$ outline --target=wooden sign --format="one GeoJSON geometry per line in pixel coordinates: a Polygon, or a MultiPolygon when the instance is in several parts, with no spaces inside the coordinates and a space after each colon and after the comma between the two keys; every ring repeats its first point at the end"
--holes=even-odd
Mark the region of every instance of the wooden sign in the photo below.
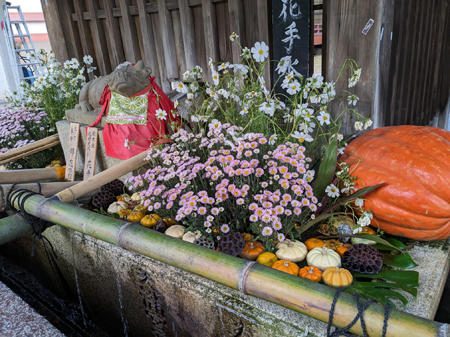
{"type": "Polygon", "coordinates": [[[69,147],[68,154],[66,159],[66,163],[65,180],[70,181],[74,181],[75,177],[75,169],[77,157],[77,153],[79,137],[79,123],[70,123],[69,134],[69,147]]]}
{"type": "Polygon", "coordinates": [[[95,174],[95,167],[97,147],[98,129],[94,127],[89,127],[87,133],[87,140],[85,152],[85,159],[84,174],[83,181],[88,179],[95,174]]]}
{"type": "Polygon", "coordinates": [[[277,83],[275,90],[278,92],[285,92],[281,87],[282,78],[279,82],[278,78],[291,72],[298,76],[312,76],[309,73],[309,63],[310,43],[313,43],[310,39],[310,33],[311,25],[310,20],[311,0],[277,0],[272,2],[272,15],[273,59],[278,61],[285,57],[285,66],[280,73],[274,66],[274,83],[277,83]]]}

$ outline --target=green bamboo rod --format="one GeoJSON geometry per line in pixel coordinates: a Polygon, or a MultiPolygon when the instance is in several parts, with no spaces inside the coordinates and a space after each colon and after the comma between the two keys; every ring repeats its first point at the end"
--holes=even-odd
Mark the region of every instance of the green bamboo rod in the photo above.
{"type": "MultiPolygon", "coordinates": [[[[246,261],[176,239],[135,224],[127,225],[125,222],[72,206],[55,199],[46,199],[42,196],[36,195],[29,198],[25,203],[25,211],[43,219],[111,243],[181,269],[191,272],[234,289],[239,289],[239,278],[246,261]]],[[[260,265],[256,264],[247,272],[246,287],[247,293],[294,310],[327,323],[332,301],[336,290],[331,288],[260,265]]],[[[448,325],[418,317],[392,309],[390,315],[386,337],[448,337],[448,325]]],[[[340,327],[346,326],[358,313],[353,297],[342,292],[337,303],[333,320],[334,325],[340,327]]],[[[370,337],[381,336],[384,318],[384,307],[373,303],[363,314],[370,337]]],[[[363,330],[358,323],[349,331],[361,335],[363,330]]]]}
{"type": "Polygon", "coordinates": [[[32,234],[32,228],[29,223],[27,223],[19,214],[14,214],[14,215],[0,219],[0,245],[7,243],[24,236],[32,234]]]}

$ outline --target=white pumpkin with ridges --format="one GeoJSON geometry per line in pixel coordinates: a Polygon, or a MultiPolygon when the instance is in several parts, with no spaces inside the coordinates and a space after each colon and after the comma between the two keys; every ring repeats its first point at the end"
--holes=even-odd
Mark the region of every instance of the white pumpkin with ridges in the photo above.
{"type": "Polygon", "coordinates": [[[292,241],[288,239],[277,244],[276,249],[278,249],[276,256],[281,260],[286,260],[292,262],[299,262],[305,259],[308,250],[305,245],[301,242],[296,240],[292,241]]]}
{"type": "Polygon", "coordinates": [[[334,267],[341,268],[341,259],[338,253],[331,249],[324,247],[316,247],[310,251],[307,255],[307,263],[309,266],[313,266],[323,271],[330,267],[334,267]]]}

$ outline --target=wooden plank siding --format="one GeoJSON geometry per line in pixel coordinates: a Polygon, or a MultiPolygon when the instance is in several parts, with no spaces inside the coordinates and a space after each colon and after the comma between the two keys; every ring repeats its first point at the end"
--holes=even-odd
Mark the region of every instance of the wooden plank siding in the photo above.
{"type": "MultiPolygon", "coordinates": [[[[258,41],[264,41],[271,47],[271,2],[276,0],[41,0],[49,32],[49,36],[58,60],[62,62],[73,57],[80,59],[86,54],[94,56],[94,64],[98,69],[95,75],[105,75],[125,61],[135,62],[141,59],[152,69],[157,83],[166,91],[171,90],[172,82],[181,79],[184,72],[199,64],[206,79],[210,79],[209,58],[216,62],[240,62],[241,52],[237,44],[230,41],[228,36],[233,32],[238,33],[241,46],[250,48],[258,41]]],[[[322,74],[327,81],[334,81],[346,58],[353,58],[362,68],[361,82],[349,91],[356,94],[360,99],[356,107],[359,113],[374,120],[374,127],[404,124],[429,124],[436,114],[443,111],[448,100],[450,84],[450,64],[445,60],[450,51],[450,0],[364,0],[323,0],[322,74]],[[360,33],[370,18],[376,21],[366,35],[360,33]]],[[[343,133],[348,134],[354,132],[353,126],[355,118],[344,119],[343,133]]],[[[344,100],[332,108],[336,115],[348,107],[345,95],[344,100]]],[[[271,71],[268,67],[265,74],[266,82],[271,87],[271,71]]],[[[348,90],[347,73],[341,86],[336,88],[348,90]]]]}
{"type": "MultiPolygon", "coordinates": [[[[363,6],[358,0],[345,0],[337,1],[325,0],[323,6],[326,18],[324,16],[324,77],[329,81],[334,79],[346,58],[353,58],[362,69],[361,82],[354,88],[347,89],[347,83],[342,83],[337,89],[344,89],[356,94],[360,99],[357,105],[358,112],[374,121],[374,127],[409,124],[422,125],[429,125],[435,116],[443,111],[448,101],[450,88],[450,71],[448,63],[444,61],[446,56],[445,47],[450,44],[449,22],[450,18],[450,0],[428,0],[373,0],[365,1],[363,6]],[[369,18],[374,19],[375,23],[366,35],[361,32],[369,18]]],[[[354,132],[354,118],[346,118],[341,131],[346,135],[354,132]]],[[[334,116],[349,107],[347,103],[333,106],[334,116]]]]}
{"type": "MultiPolygon", "coordinates": [[[[202,67],[204,78],[210,79],[209,58],[218,63],[223,62],[237,63],[241,61],[241,50],[238,44],[230,41],[229,36],[234,31],[239,37],[239,41],[242,47],[252,47],[256,41],[264,41],[270,45],[270,19],[271,15],[268,11],[268,0],[82,0],[78,1],[64,0],[51,1],[46,9],[48,22],[53,22],[52,29],[57,31],[60,25],[59,33],[52,39],[65,46],[56,55],[60,61],[74,57],[81,58],[86,54],[91,54],[98,69],[95,75],[105,75],[112,71],[116,66],[125,61],[135,62],[141,59],[151,68],[156,81],[166,91],[171,89],[171,82],[181,79],[184,72],[198,65],[202,67]],[[53,8],[57,9],[58,18],[53,8]],[[61,20],[52,21],[54,17],[61,20]]],[[[267,76],[272,72],[267,69],[267,76]]]]}

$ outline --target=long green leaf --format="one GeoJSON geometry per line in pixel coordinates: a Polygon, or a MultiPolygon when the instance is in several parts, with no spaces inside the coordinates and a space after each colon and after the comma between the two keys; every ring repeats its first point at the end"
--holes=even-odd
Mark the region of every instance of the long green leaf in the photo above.
{"type": "Polygon", "coordinates": [[[383,264],[393,267],[403,269],[410,269],[418,266],[412,259],[408,252],[400,255],[387,254],[383,254],[384,256],[383,264]]]}
{"type": "Polygon", "coordinates": [[[296,226],[297,230],[297,234],[299,235],[301,234],[314,225],[320,222],[321,222],[329,217],[336,215],[342,215],[347,214],[344,212],[338,212],[334,213],[326,214],[316,217],[316,218],[311,220],[304,225],[298,228],[296,226]]]}
{"type": "MultiPolygon", "coordinates": [[[[405,245],[400,241],[394,238],[388,238],[387,241],[396,247],[403,250],[407,248],[407,246],[405,245]]],[[[384,245],[380,244],[376,244],[378,245],[374,245],[373,247],[379,250],[385,250],[390,251],[395,250],[395,249],[389,246],[384,245]]]]}
{"type": "Polygon", "coordinates": [[[412,271],[390,270],[384,270],[377,274],[364,274],[352,272],[353,277],[359,278],[382,279],[391,282],[402,283],[408,286],[415,287],[419,286],[419,273],[416,271],[412,271]]]}
{"type": "Polygon", "coordinates": [[[337,207],[349,201],[354,200],[361,197],[382,186],[386,184],[387,183],[382,183],[380,184],[374,185],[363,188],[348,196],[338,199],[335,204],[334,204],[327,210],[323,213],[327,213],[333,210],[337,207]]]}
{"type": "Polygon", "coordinates": [[[325,189],[332,181],[335,173],[337,161],[337,137],[333,137],[325,153],[324,159],[320,165],[318,172],[317,177],[313,186],[313,190],[314,194],[318,200],[322,200],[322,199],[325,194],[325,189]]]}

